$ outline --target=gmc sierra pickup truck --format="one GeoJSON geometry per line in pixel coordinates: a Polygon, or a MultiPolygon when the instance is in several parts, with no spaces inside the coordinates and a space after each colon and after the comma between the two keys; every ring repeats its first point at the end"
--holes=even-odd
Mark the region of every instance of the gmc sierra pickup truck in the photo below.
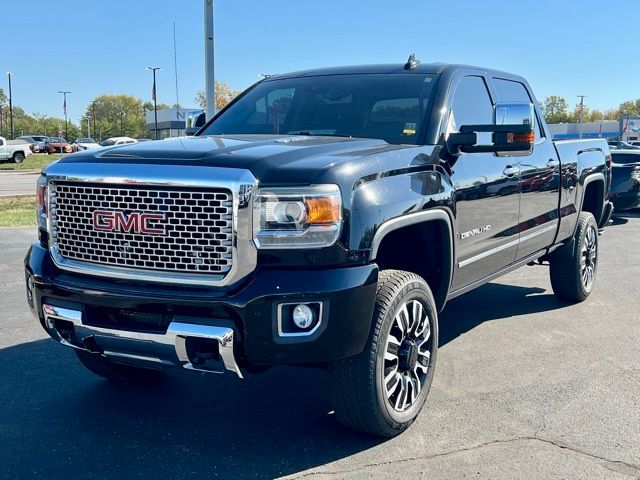
{"type": "Polygon", "coordinates": [[[30,247],[25,263],[27,301],[47,332],[57,341],[74,349],[82,365],[99,376],[130,380],[170,366],[208,372],[232,371],[239,377],[275,365],[292,364],[327,367],[334,415],[347,426],[381,436],[394,436],[408,427],[423,407],[434,375],[438,345],[438,314],[448,301],[522,265],[548,262],[553,290],[561,300],[584,301],[593,289],[599,259],[598,234],[612,212],[608,197],[610,178],[608,147],[604,139],[554,142],[529,86],[520,76],[475,67],[420,63],[413,58],[405,64],[330,68],[268,77],[246,90],[191,137],[75,153],[45,168],[37,186],[38,240],[30,247]]]}

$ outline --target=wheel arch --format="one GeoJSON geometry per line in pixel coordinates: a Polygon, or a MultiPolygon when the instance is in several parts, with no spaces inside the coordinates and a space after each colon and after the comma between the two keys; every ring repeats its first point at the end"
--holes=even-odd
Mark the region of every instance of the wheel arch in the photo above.
{"type": "Polygon", "coordinates": [[[585,178],[582,185],[582,191],[579,212],[586,211],[592,213],[595,219],[597,224],[600,224],[604,210],[606,193],[605,190],[605,178],[603,173],[600,172],[596,173],[592,173],[585,178]]]}
{"type": "Polygon", "coordinates": [[[405,215],[391,219],[381,224],[374,235],[371,245],[370,261],[378,263],[380,269],[396,269],[414,272],[426,280],[432,290],[438,311],[444,308],[452,280],[454,261],[454,233],[453,224],[450,214],[442,209],[435,209],[405,215]]]}

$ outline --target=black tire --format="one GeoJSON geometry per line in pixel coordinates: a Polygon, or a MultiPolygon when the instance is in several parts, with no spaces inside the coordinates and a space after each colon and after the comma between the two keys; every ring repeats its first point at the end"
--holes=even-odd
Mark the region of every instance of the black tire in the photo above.
{"type": "Polygon", "coordinates": [[[582,302],[589,296],[593,288],[597,271],[598,251],[598,227],[593,215],[588,212],[580,212],[577,228],[572,240],[552,253],[550,257],[550,276],[552,288],[556,296],[563,300],[574,302],[582,302]]]}
{"type": "Polygon", "coordinates": [[[432,382],[436,359],[438,340],[438,323],[436,306],[430,288],[420,276],[409,272],[394,270],[384,270],[379,275],[376,300],[370,333],[364,350],[358,355],[337,361],[329,366],[332,406],[338,420],[349,428],[383,437],[393,437],[407,429],[419,414],[425,402],[432,382]],[[420,329],[422,315],[413,310],[406,318],[406,328],[401,332],[398,316],[402,319],[403,306],[409,305],[413,308],[416,300],[424,310],[426,320],[422,320],[422,326],[430,332],[423,332],[424,338],[409,338],[414,324],[416,331],[420,329]],[[394,350],[394,346],[389,343],[392,336],[396,341],[402,332],[402,338],[397,349],[395,375],[393,365],[395,361],[386,357],[387,348],[394,350]],[[399,412],[396,407],[402,398],[412,397],[411,404],[399,412]],[[420,385],[416,387],[401,380],[395,384],[396,378],[409,378],[413,375],[420,385]],[[427,359],[424,353],[419,353],[423,348],[431,355],[427,359]],[[388,395],[387,385],[396,385],[388,389],[396,394],[388,395]],[[425,371],[417,368],[426,363],[425,371]],[[385,383],[385,376],[391,379],[385,383]]]}
{"type": "Polygon", "coordinates": [[[17,152],[15,154],[14,152],[13,158],[14,162],[18,164],[23,162],[25,159],[25,157],[23,153],[17,152]]]}
{"type": "Polygon", "coordinates": [[[141,380],[149,378],[155,378],[159,376],[160,371],[146,368],[114,363],[104,356],[97,353],[93,353],[83,350],[74,349],[78,358],[85,368],[96,375],[112,380],[118,381],[141,380]]]}

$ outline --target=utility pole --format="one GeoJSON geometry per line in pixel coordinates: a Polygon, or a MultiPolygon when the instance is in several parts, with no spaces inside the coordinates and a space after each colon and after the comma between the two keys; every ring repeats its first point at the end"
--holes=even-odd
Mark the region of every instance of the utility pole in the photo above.
{"type": "Polygon", "coordinates": [[[215,115],[215,88],[214,65],[214,0],[204,0],[204,7],[205,47],[205,71],[206,119],[209,120],[215,115]]]}
{"type": "Polygon", "coordinates": [[[68,137],[68,125],[67,104],[67,94],[73,93],[70,91],[58,91],[58,93],[63,95],[64,100],[63,101],[63,107],[65,122],[65,138],[68,137]]]}
{"type": "Polygon", "coordinates": [[[87,125],[87,137],[90,138],[91,138],[91,134],[90,125],[91,115],[89,115],[86,117],[87,125]]]}
{"type": "Polygon", "coordinates": [[[3,136],[3,132],[4,128],[3,123],[3,108],[1,104],[0,105],[0,136],[3,136]]]}
{"type": "Polygon", "coordinates": [[[579,111],[579,138],[582,139],[583,137],[583,115],[584,101],[585,95],[578,95],[576,96],[580,98],[579,111]]]}
{"type": "Polygon", "coordinates": [[[9,93],[9,106],[10,128],[10,137],[13,141],[14,137],[14,125],[13,120],[12,97],[12,74],[11,72],[7,72],[8,77],[9,93]]]}
{"type": "Polygon", "coordinates": [[[120,113],[120,136],[123,136],[123,117],[125,114],[122,110],[120,113]]]}
{"type": "Polygon", "coordinates": [[[158,140],[158,131],[157,108],[157,102],[156,79],[156,71],[162,69],[158,67],[145,67],[145,69],[152,71],[153,75],[153,80],[152,97],[154,104],[154,112],[155,134],[155,140],[158,140]]]}

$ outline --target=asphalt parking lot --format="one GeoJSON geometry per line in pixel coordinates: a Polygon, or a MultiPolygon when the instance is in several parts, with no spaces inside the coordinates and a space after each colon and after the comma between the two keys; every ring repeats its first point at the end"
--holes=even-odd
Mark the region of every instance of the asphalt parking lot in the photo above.
{"type": "Polygon", "coordinates": [[[598,280],[591,298],[579,305],[559,303],[550,291],[547,266],[526,267],[451,302],[441,316],[441,334],[437,370],[425,412],[405,434],[387,441],[356,434],[341,427],[330,413],[325,394],[326,379],[323,371],[281,367],[240,381],[229,375],[211,376],[173,370],[159,381],[118,387],[89,374],[80,365],[71,351],[49,340],[26,308],[21,261],[34,232],[30,229],[0,229],[0,275],[3,314],[0,321],[0,475],[4,478],[286,478],[545,478],[640,478],[640,265],[639,260],[640,212],[618,217],[601,238],[598,280]]]}

